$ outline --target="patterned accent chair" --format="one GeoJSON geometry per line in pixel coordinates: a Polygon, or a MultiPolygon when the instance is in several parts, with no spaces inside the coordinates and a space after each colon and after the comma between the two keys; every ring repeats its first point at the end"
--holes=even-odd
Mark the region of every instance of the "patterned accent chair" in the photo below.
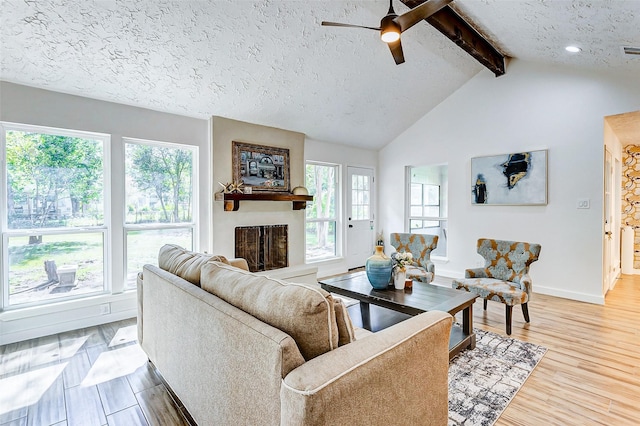
{"type": "Polygon", "coordinates": [[[479,239],[477,243],[477,251],[485,260],[484,268],[466,269],[465,274],[465,279],[453,280],[452,285],[453,289],[462,289],[476,294],[484,299],[484,309],[487,310],[487,300],[493,300],[506,304],[506,333],[510,336],[512,325],[512,307],[517,304],[521,304],[525,322],[530,322],[527,304],[531,295],[532,283],[529,273],[529,265],[538,259],[541,248],[539,244],[488,239],[479,239]]]}
{"type": "Polygon", "coordinates": [[[397,252],[412,252],[414,263],[406,268],[406,278],[414,280],[429,283],[433,281],[435,274],[435,266],[430,259],[430,254],[437,246],[438,236],[422,234],[400,233],[390,233],[390,242],[397,252]]]}

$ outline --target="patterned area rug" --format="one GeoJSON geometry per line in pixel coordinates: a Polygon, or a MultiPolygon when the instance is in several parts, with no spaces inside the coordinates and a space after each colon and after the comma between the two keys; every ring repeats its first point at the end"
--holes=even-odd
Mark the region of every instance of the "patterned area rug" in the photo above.
{"type": "Polygon", "coordinates": [[[450,362],[449,371],[449,426],[493,425],[548,350],[541,346],[506,337],[490,332],[476,329],[476,349],[463,351],[450,362]]]}

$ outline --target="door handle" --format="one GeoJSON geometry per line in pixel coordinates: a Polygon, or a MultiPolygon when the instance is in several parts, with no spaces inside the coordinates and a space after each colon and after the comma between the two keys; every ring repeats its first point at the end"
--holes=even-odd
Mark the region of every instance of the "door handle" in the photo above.
{"type": "Polygon", "coordinates": [[[353,225],[351,224],[348,225],[349,228],[353,228],[353,225]]]}

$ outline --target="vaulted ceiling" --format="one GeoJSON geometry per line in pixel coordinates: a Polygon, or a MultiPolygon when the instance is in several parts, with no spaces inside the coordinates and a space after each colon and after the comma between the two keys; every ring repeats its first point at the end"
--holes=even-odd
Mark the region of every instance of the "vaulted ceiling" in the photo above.
{"type": "MultiPolygon", "coordinates": [[[[315,139],[364,147],[381,148],[483,69],[482,65],[426,22],[419,23],[401,36],[406,62],[397,66],[376,31],[320,26],[322,20],[377,26],[389,7],[386,0],[355,1],[197,0],[168,1],[120,0],[3,0],[0,4],[0,80],[201,118],[217,115],[302,132],[315,139]]],[[[622,46],[640,46],[640,3],[636,0],[455,0],[450,6],[471,23],[506,56],[547,64],[559,64],[606,72],[611,70],[640,72],[640,55],[623,55],[622,46]],[[578,54],[568,54],[563,48],[572,43],[584,49],[578,54]]],[[[393,3],[399,15],[409,9],[398,0],[393,3]]]]}

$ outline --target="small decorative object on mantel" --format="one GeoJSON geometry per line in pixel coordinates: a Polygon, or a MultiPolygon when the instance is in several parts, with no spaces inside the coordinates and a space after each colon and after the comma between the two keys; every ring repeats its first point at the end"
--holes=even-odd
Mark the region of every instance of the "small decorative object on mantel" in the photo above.
{"type": "Polygon", "coordinates": [[[243,188],[244,184],[242,182],[238,183],[239,182],[235,182],[230,185],[230,190],[229,192],[233,194],[236,193],[242,194],[243,192],[243,188]]]}
{"type": "Polygon", "coordinates": [[[251,186],[248,186],[244,187],[244,194],[252,194],[253,190],[252,192],[252,188],[251,186]]]}
{"type": "Polygon", "coordinates": [[[295,186],[297,187],[293,188],[292,193],[295,195],[307,195],[309,194],[307,188],[303,186],[295,186]]]}
{"type": "Polygon", "coordinates": [[[223,190],[221,191],[224,193],[231,193],[231,191],[232,183],[226,183],[224,184],[220,182],[217,183],[222,186],[223,190]]]}
{"type": "Polygon", "coordinates": [[[365,261],[365,270],[369,281],[374,289],[379,290],[386,290],[389,284],[393,267],[392,259],[385,255],[382,246],[377,246],[374,254],[365,261]]]}
{"type": "Polygon", "coordinates": [[[238,182],[228,183],[224,184],[220,182],[218,182],[223,188],[222,192],[226,194],[243,193],[243,183],[236,183],[238,182]]]}

